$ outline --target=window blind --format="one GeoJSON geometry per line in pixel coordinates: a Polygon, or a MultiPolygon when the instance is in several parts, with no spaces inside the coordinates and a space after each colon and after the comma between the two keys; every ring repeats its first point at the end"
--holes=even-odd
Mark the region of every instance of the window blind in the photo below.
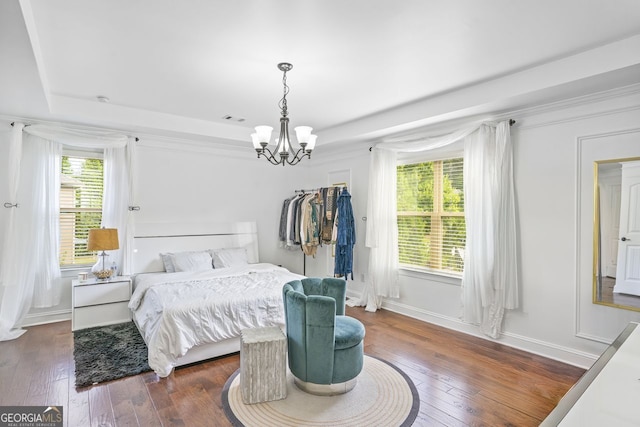
{"type": "Polygon", "coordinates": [[[99,228],[101,224],[103,188],[103,160],[98,158],[63,156],[61,164],[60,213],[60,266],[90,265],[97,261],[97,254],[87,251],[88,229],[99,228]]]}
{"type": "Polygon", "coordinates": [[[397,166],[397,199],[399,260],[401,264],[450,273],[462,273],[466,238],[464,212],[463,175],[463,158],[442,160],[397,166]]]}

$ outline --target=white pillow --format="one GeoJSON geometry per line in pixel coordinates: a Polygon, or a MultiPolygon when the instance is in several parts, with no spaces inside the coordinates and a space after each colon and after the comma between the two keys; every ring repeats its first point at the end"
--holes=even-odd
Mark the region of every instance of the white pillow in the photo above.
{"type": "Polygon", "coordinates": [[[215,269],[244,265],[248,264],[248,259],[247,252],[246,248],[225,248],[223,249],[215,249],[211,251],[213,255],[213,264],[215,269]]]}
{"type": "Polygon", "coordinates": [[[175,272],[175,268],[173,264],[172,257],[173,253],[160,253],[164,267],[166,272],[170,273],[175,272]]]}
{"type": "Polygon", "coordinates": [[[212,260],[211,256],[208,252],[204,251],[202,252],[184,252],[172,254],[171,258],[176,272],[191,271],[199,271],[212,269],[212,260]]]}

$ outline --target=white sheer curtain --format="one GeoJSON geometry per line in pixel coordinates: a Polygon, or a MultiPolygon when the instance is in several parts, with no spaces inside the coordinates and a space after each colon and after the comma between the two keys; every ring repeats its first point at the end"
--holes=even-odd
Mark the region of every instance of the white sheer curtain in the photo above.
{"type": "Polygon", "coordinates": [[[463,319],[467,322],[480,325],[482,332],[493,338],[499,338],[505,309],[513,309],[518,307],[517,251],[516,243],[515,204],[512,164],[512,149],[508,122],[501,122],[495,127],[484,125],[476,132],[465,138],[465,165],[464,170],[465,216],[467,227],[467,235],[462,289],[463,319]]]}
{"type": "Polygon", "coordinates": [[[497,125],[492,123],[476,123],[441,137],[426,137],[398,138],[380,143],[373,148],[371,157],[367,217],[366,246],[370,248],[369,263],[369,281],[365,286],[360,304],[366,306],[366,310],[373,311],[380,307],[383,297],[399,297],[398,276],[396,190],[397,153],[413,153],[450,147],[457,142],[464,141],[464,154],[465,174],[472,173],[472,178],[465,177],[465,184],[485,184],[491,191],[488,198],[474,197],[472,186],[465,189],[465,211],[474,218],[467,222],[467,246],[462,290],[463,318],[472,323],[481,324],[484,332],[494,337],[498,333],[505,308],[517,308],[517,290],[515,224],[515,211],[512,176],[512,158],[509,123],[505,121],[497,125]],[[482,255],[472,249],[476,247],[485,248],[490,244],[492,252],[482,255]],[[476,163],[493,165],[481,169],[473,168],[476,163]],[[484,240],[486,235],[492,235],[491,243],[484,240]],[[478,202],[469,204],[469,197],[478,202]]]}
{"type": "Polygon", "coordinates": [[[5,245],[1,262],[0,281],[2,289],[0,296],[0,341],[14,339],[26,332],[18,326],[31,307],[47,307],[60,304],[60,288],[58,284],[60,273],[57,256],[58,250],[58,221],[59,213],[57,196],[51,194],[53,188],[59,189],[59,162],[61,148],[60,144],[35,137],[23,137],[23,124],[15,123],[12,132],[10,152],[9,179],[12,203],[18,203],[17,207],[11,208],[5,236],[5,245]]]}
{"type": "Polygon", "coordinates": [[[104,153],[104,192],[102,218],[102,226],[108,228],[117,228],[120,249],[116,251],[110,251],[109,258],[117,264],[119,274],[131,274],[131,259],[133,239],[133,213],[128,209],[133,199],[133,170],[132,166],[135,158],[135,138],[130,138],[128,143],[125,147],[105,148],[104,153]]]}
{"type": "Polygon", "coordinates": [[[52,140],[71,147],[82,148],[102,149],[107,148],[126,147],[129,138],[125,135],[116,132],[96,130],[81,130],[65,128],[49,125],[39,124],[24,126],[24,132],[37,136],[47,140],[52,140]]]}
{"type": "MultiPolygon", "coordinates": [[[[18,203],[19,207],[11,209],[5,235],[5,244],[0,267],[0,341],[17,338],[26,331],[19,328],[30,307],[49,307],[59,304],[60,298],[58,253],[59,243],[59,218],[60,158],[62,145],[81,148],[120,150],[121,154],[114,154],[110,163],[112,182],[110,186],[108,203],[117,205],[125,214],[113,212],[113,216],[122,216],[119,223],[123,228],[118,231],[125,236],[129,236],[127,229],[127,204],[130,192],[129,181],[131,165],[127,149],[128,137],[111,132],[66,129],[45,125],[35,125],[25,126],[20,123],[14,123],[10,144],[8,178],[11,203],[18,203]],[[123,185],[120,175],[124,176],[123,185]]],[[[124,248],[131,247],[123,244],[124,248]]]]}
{"type": "Polygon", "coordinates": [[[136,204],[135,177],[135,169],[137,148],[136,144],[137,138],[129,138],[127,146],[126,167],[128,179],[128,187],[127,192],[129,203],[125,232],[125,239],[123,242],[123,258],[121,274],[127,275],[133,273],[133,249],[135,225],[135,210],[129,208],[136,204]]]}
{"type": "Polygon", "coordinates": [[[397,177],[396,171],[397,161],[397,156],[395,151],[375,147],[372,152],[369,174],[369,185],[367,207],[367,223],[365,245],[370,248],[368,273],[369,283],[364,289],[360,304],[364,306],[366,311],[375,311],[382,306],[382,297],[399,298],[398,273],[398,245],[396,185],[397,177]]]}
{"type": "Polygon", "coordinates": [[[25,171],[33,177],[34,184],[31,188],[33,192],[31,200],[35,202],[33,223],[37,230],[36,241],[32,244],[35,248],[33,255],[38,264],[35,268],[34,289],[32,306],[38,308],[51,307],[60,304],[61,290],[59,284],[60,274],[59,259],[58,255],[59,251],[60,231],[59,221],[60,217],[59,191],[60,187],[60,167],[62,147],[59,143],[49,141],[33,136],[26,136],[24,154],[25,158],[23,175],[25,171]],[[30,167],[29,162],[30,158],[35,160],[30,167]]]}
{"type": "Polygon", "coordinates": [[[15,328],[16,320],[22,318],[28,308],[16,303],[30,298],[29,290],[19,285],[30,275],[33,258],[26,243],[25,233],[30,233],[29,228],[23,225],[20,220],[20,213],[16,213],[19,196],[20,173],[22,156],[22,130],[24,126],[22,123],[14,123],[11,132],[7,170],[7,176],[9,195],[9,202],[15,206],[10,208],[4,236],[4,249],[0,265],[0,341],[14,339],[22,335],[26,331],[15,328]],[[20,257],[25,258],[20,262],[20,257]]]}

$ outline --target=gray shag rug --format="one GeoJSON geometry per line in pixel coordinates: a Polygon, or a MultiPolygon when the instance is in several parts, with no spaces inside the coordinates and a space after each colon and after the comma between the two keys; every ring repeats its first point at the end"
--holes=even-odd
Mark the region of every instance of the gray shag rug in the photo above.
{"type": "Polygon", "coordinates": [[[137,374],[151,370],[148,364],[148,352],[147,347],[137,328],[133,322],[84,329],[74,332],[74,350],[76,387],[84,387],[137,374]]]}

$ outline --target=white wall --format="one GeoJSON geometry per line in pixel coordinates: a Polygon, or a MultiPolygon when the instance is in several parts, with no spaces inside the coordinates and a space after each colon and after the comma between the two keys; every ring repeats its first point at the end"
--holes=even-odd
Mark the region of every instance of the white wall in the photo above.
{"type": "Polygon", "coordinates": [[[279,251],[277,242],[281,200],[290,194],[291,169],[273,166],[262,159],[256,159],[253,151],[225,151],[208,148],[201,144],[191,144],[187,141],[172,143],[144,138],[138,143],[136,177],[136,205],[140,206],[140,211],[136,213],[136,222],[209,222],[256,221],[258,226],[261,261],[282,264],[297,271],[296,260],[286,256],[286,251],[279,251]]]}
{"type": "Polygon", "coordinates": [[[538,340],[558,357],[567,358],[576,363],[584,364],[582,353],[599,354],[619,334],[628,322],[640,320],[640,313],[592,304],[593,216],[593,161],[624,157],[633,153],[640,155],[640,135],[638,125],[640,97],[632,90],[629,94],[582,103],[559,110],[543,112],[523,118],[521,127],[515,129],[515,175],[521,255],[522,309],[508,315],[504,329],[513,335],[513,340],[531,341],[534,346],[538,340]],[[626,133],[635,128],[636,132],[626,133]]]}

